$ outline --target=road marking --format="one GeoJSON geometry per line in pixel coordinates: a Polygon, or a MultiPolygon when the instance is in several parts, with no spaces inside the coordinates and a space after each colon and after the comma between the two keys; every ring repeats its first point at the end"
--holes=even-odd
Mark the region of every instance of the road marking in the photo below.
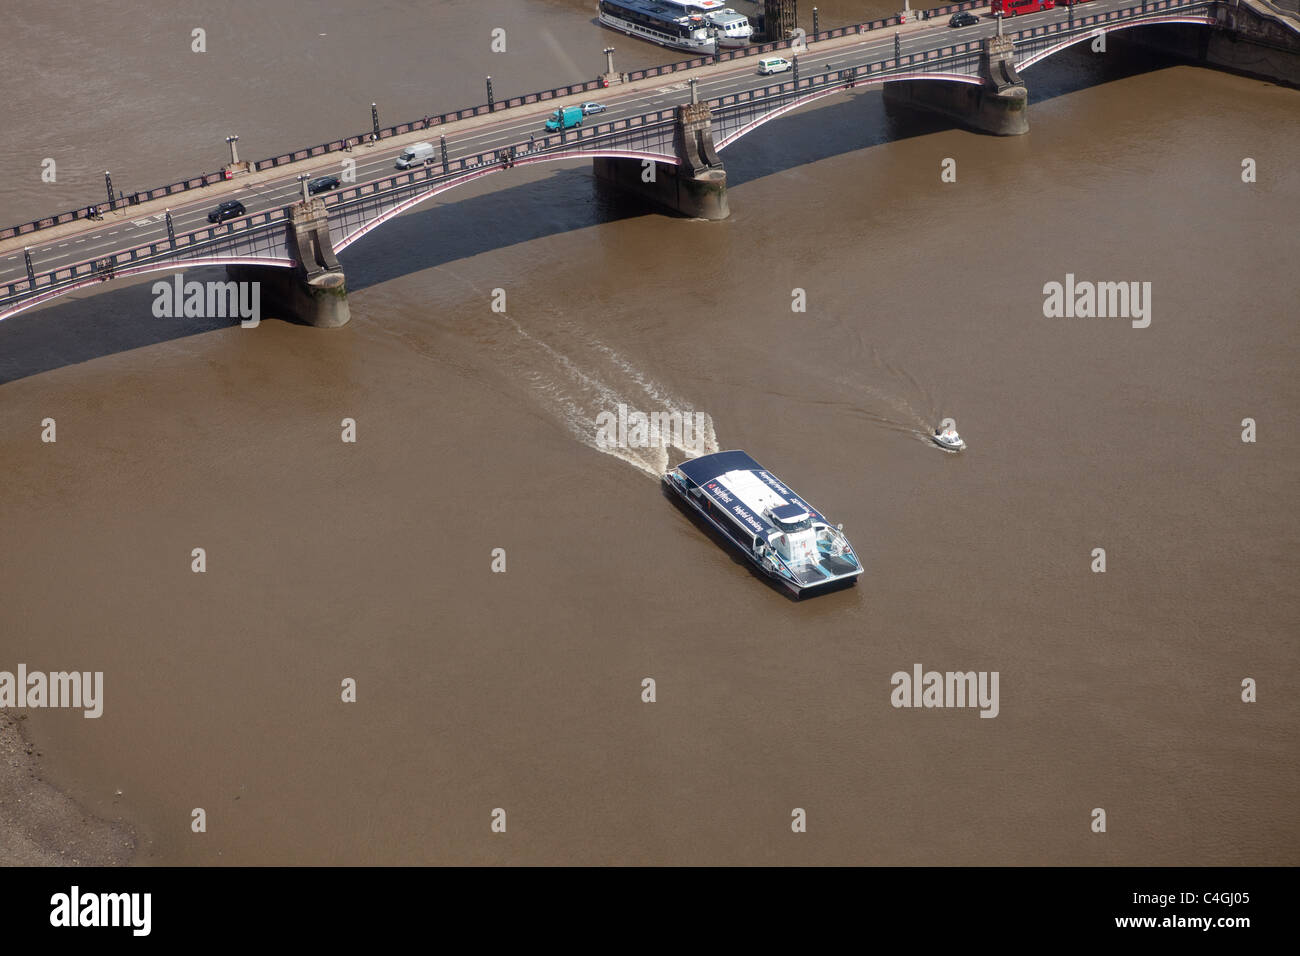
{"type": "Polygon", "coordinates": [[[68,243],[63,243],[58,246],[58,248],[63,248],[70,244],[68,243]]]}
{"type": "Polygon", "coordinates": [[[144,219],[140,220],[135,220],[132,224],[138,227],[143,227],[151,225],[152,221],[149,219],[144,219]]]}

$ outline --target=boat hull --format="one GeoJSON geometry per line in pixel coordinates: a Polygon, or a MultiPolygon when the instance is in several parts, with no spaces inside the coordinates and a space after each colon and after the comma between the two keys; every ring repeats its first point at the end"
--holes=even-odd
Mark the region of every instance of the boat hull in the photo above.
{"type": "Polygon", "coordinates": [[[692,516],[713,530],[728,546],[746,559],[758,573],[772,582],[778,584],[793,596],[802,597],[829,592],[855,586],[858,578],[863,572],[862,568],[840,577],[808,583],[794,582],[771,567],[742,542],[737,539],[729,526],[716,518],[697,502],[691,496],[669,473],[660,478],[664,493],[692,516]]]}
{"type": "Polygon", "coordinates": [[[607,27],[635,38],[670,48],[682,50],[702,55],[710,55],[717,52],[716,40],[698,41],[687,38],[673,38],[617,17],[612,16],[602,11],[598,13],[598,22],[607,27]]]}

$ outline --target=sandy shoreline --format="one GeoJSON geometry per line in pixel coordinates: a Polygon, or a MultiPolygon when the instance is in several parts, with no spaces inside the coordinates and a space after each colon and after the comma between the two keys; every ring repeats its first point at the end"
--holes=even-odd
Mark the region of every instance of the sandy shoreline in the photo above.
{"type": "Polygon", "coordinates": [[[137,846],[136,834],[123,823],[104,820],[91,815],[64,793],[43,779],[41,769],[42,754],[30,741],[24,731],[25,714],[0,709],[0,866],[121,866],[131,862],[137,846]]]}

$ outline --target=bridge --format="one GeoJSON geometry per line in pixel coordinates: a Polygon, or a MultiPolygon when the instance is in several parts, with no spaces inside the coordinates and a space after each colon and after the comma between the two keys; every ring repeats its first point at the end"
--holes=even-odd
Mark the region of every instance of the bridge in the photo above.
{"type": "Polygon", "coordinates": [[[1111,32],[1136,28],[1194,28],[1203,39],[1190,53],[1209,63],[1233,67],[1232,50],[1209,57],[1215,37],[1253,44],[1252,66],[1271,56],[1269,69],[1289,83],[1300,81],[1300,20],[1262,0],[1091,0],[1055,9],[955,30],[947,26],[948,13],[978,7],[975,1],[940,8],[908,24],[891,18],[672,64],[464,110],[343,139],[135,195],[107,202],[0,232],[0,319],[110,279],[197,266],[225,265],[231,280],[262,282],[263,301],[316,326],[338,326],[348,321],[346,282],[337,255],[388,220],[440,194],[485,176],[536,163],[591,158],[596,175],[684,215],[719,220],[728,215],[723,153],[755,129],[811,102],[852,89],[881,85],[888,101],[938,112],[990,134],[1015,135],[1028,129],[1027,90],[1021,72],[1061,51],[1111,32]],[[579,104],[600,89],[606,110],[573,129],[547,133],[541,126],[552,108],[579,104]],[[315,197],[307,194],[303,180],[313,173],[335,172],[349,160],[355,175],[343,188],[315,197]],[[435,142],[435,156],[423,166],[393,174],[393,159],[407,144],[435,142]],[[215,225],[207,223],[207,210],[238,193],[247,205],[246,215],[215,225]],[[791,57],[793,70],[770,77],[757,75],[755,63],[766,52],[791,57]]]}

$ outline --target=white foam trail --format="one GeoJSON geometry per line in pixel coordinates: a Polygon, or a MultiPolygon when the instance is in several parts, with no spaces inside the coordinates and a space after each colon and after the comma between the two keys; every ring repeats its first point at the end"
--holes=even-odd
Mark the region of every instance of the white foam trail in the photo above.
{"type": "MultiPolygon", "coordinates": [[[[700,454],[700,447],[686,447],[671,434],[663,435],[659,444],[643,448],[607,446],[597,441],[598,429],[597,417],[603,412],[615,413],[620,405],[648,414],[666,413],[686,421],[697,412],[611,348],[589,339],[585,344],[607,359],[611,367],[630,381],[634,389],[621,388],[596,369],[581,366],[573,359],[528,331],[510,316],[504,316],[517,334],[531,345],[544,352],[548,360],[545,368],[533,367],[526,376],[533,388],[559,417],[573,436],[587,446],[624,462],[656,480],[669,469],[674,452],[680,453],[680,460],[700,454]]],[[[707,413],[702,413],[703,427],[699,437],[704,454],[720,450],[713,421],[707,413]]]]}

